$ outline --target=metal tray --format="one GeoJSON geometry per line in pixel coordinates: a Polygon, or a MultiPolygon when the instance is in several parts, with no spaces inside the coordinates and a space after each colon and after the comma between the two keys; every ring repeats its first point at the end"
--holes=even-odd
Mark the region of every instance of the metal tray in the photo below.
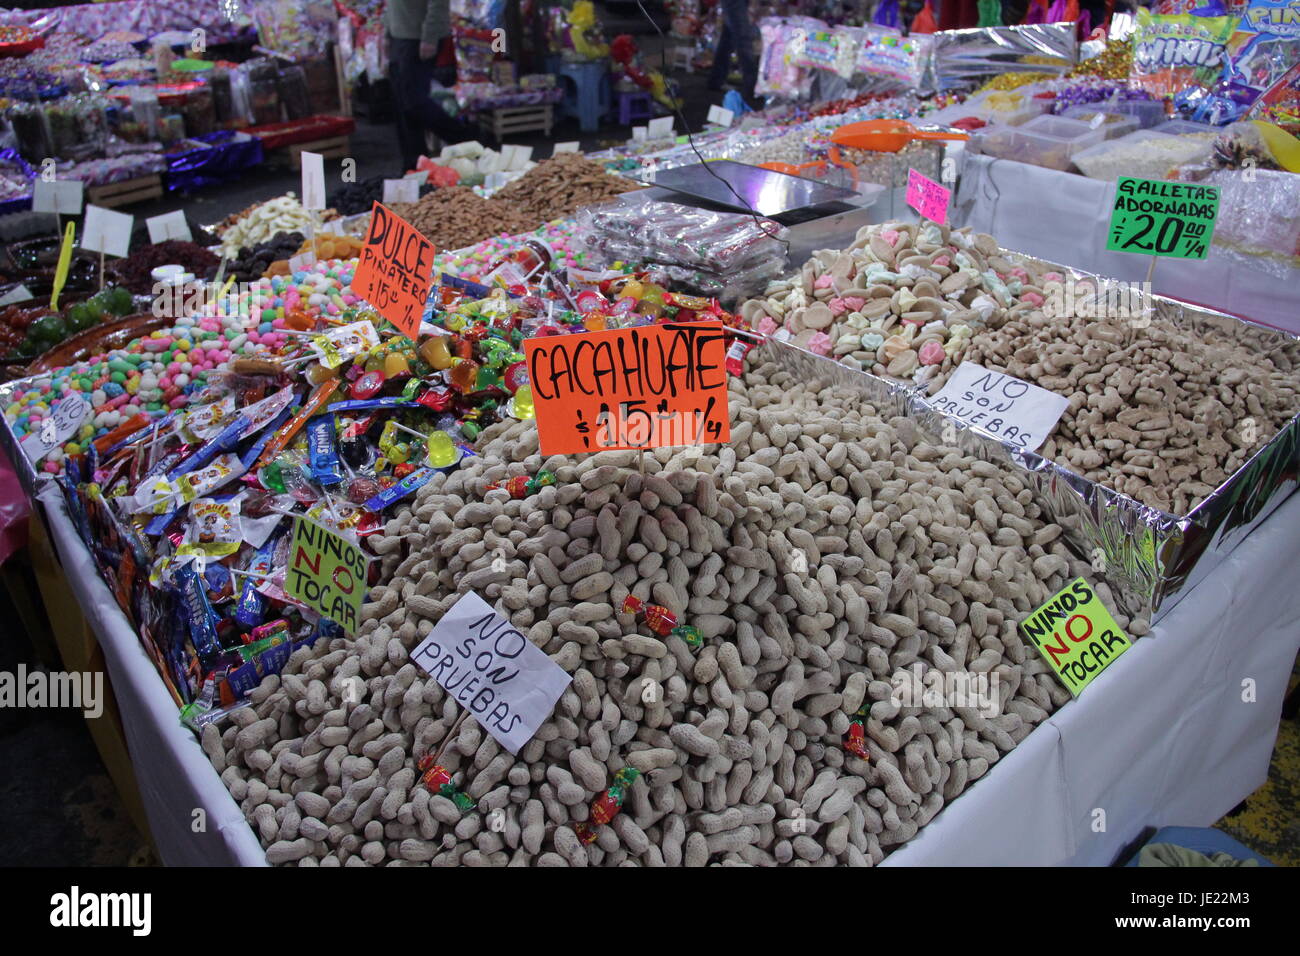
{"type": "MultiPolygon", "coordinates": [[[[1186,515],[1174,515],[1149,506],[1085,478],[1055,462],[992,437],[936,409],[925,395],[925,386],[895,383],[786,343],[770,341],[763,347],[805,378],[820,377],[862,389],[873,402],[916,419],[931,437],[941,435],[950,423],[961,451],[1008,465],[1026,475],[1049,519],[1061,525],[1065,542],[1104,577],[1126,614],[1148,616],[1153,623],[1166,615],[1201,580],[1205,578],[1298,487],[1300,476],[1300,412],[1295,415],[1235,473],[1186,515]]],[[[1208,325],[1231,329],[1236,338],[1252,341],[1262,353],[1296,337],[1262,325],[1158,295],[1150,295],[1155,316],[1195,333],[1208,325]]],[[[1038,260],[1067,274],[1085,277],[1086,273],[1038,260]]],[[[1004,251],[1005,256],[1023,260],[1031,257],[1004,251]]]]}
{"type": "Polygon", "coordinates": [[[859,199],[858,194],[848,189],[805,178],[728,160],[712,162],[661,170],[646,174],[634,173],[630,175],[652,185],[668,189],[742,213],[757,211],[760,215],[773,217],[831,203],[846,203],[859,199]]]}

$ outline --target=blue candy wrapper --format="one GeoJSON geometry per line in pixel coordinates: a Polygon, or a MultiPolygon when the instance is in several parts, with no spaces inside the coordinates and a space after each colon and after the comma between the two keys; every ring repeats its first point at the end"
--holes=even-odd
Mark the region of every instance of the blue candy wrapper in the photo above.
{"type": "Polygon", "coordinates": [[[405,498],[414,493],[430,481],[438,469],[430,467],[423,467],[414,471],[398,482],[377,494],[365,502],[364,508],[371,511],[378,512],[389,505],[405,498]]]}
{"type": "Polygon", "coordinates": [[[335,418],[331,412],[313,417],[306,425],[311,470],[314,478],[320,485],[327,487],[340,483],[342,479],[339,469],[339,461],[336,442],[335,418]]]}

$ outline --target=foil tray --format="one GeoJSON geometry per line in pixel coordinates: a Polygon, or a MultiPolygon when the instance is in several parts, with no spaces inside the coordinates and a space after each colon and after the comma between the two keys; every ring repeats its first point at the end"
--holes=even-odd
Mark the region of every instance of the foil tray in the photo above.
{"type": "MultiPolygon", "coordinates": [[[[1103,576],[1125,614],[1159,620],[1218,565],[1297,488],[1300,471],[1300,412],[1295,415],[1239,469],[1186,515],[1170,514],[1084,478],[1060,464],[996,438],[936,409],[925,395],[926,386],[893,382],[790,344],[769,340],[755,356],[774,359],[807,380],[821,379],[859,389],[881,411],[913,417],[933,441],[950,422],[960,451],[1009,466],[1026,477],[1048,519],[1061,525],[1067,546],[1103,576]]],[[[1156,319],[1164,319],[1193,333],[1210,326],[1228,330],[1265,352],[1297,337],[1239,318],[1158,295],[1148,295],[1156,319]]],[[[1103,289],[1112,281],[1038,259],[1034,261],[1077,277],[1098,279],[1103,289]]],[[[1009,258],[1028,260],[1023,254],[1002,251],[1009,258]]]]}

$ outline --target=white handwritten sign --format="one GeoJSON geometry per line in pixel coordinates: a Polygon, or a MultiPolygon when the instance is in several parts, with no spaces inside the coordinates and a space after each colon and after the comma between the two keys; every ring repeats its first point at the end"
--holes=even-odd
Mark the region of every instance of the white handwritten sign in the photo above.
{"type": "Polygon", "coordinates": [[[383,200],[385,204],[418,202],[419,196],[419,182],[412,178],[404,177],[400,179],[384,179],[383,184],[383,200]]]}
{"type": "Polygon", "coordinates": [[[515,755],[529,741],[552,712],[556,702],[573,678],[476,594],[469,591],[449,609],[423,642],[411,652],[410,658],[441,685],[485,727],[501,745],[515,755]]]}
{"type": "Polygon", "coordinates": [[[85,250],[121,257],[128,256],[134,215],[120,213],[94,205],[86,205],[81,246],[85,250]]]}
{"type": "Polygon", "coordinates": [[[53,449],[62,445],[78,431],[91,411],[90,405],[77,392],[71,392],[61,400],[51,415],[43,420],[37,430],[24,437],[21,446],[33,464],[37,464],[53,449]]]}
{"type": "Polygon", "coordinates": [[[48,212],[67,215],[77,215],[81,213],[84,195],[84,183],[79,180],[64,180],[46,181],[38,176],[33,185],[32,209],[36,212],[48,212]]]}
{"type": "Polygon", "coordinates": [[[192,241],[192,233],[184,213],[181,209],[172,212],[148,218],[146,221],[151,243],[158,243],[168,240],[174,240],[186,242],[192,241]]]}
{"type": "Polygon", "coordinates": [[[989,370],[970,362],[964,362],[959,366],[939,393],[930,401],[938,409],[994,437],[1030,451],[1038,449],[1053,430],[1069,403],[1067,398],[1007,375],[989,370]]]}

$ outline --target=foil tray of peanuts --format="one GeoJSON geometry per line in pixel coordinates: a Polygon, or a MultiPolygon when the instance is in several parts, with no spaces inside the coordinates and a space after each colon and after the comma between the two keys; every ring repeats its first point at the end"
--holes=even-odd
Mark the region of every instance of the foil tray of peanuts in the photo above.
{"type": "MultiPolygon", "coordinates": [[[[954,438],[959,450],[1027,472],[1040,503],[1062,528],[1071,548],[1105,578],[1126,613],[1161,618],[1215,567],[1297,487],[1300,459],[1300,340],[1290,334],[1074,269],[999,248],[990,236],[966,237],[975,266],[997,265],[969,290],[968,305],[939,330],[933,316],[921,318],[903,343],[885,311],[853,300],[897,274],[922,275],[918,262],[900,266],[879,243],[887,223],[864,228],[850,250],[821,250],[793,278],[771,284],[766,297],[745,302],[741,313],[756,326],[792,302],[835,307],[815,314],[810,324],[827,337],[817,344],[797,320],[762,347],[803,376],[827,375],[867,392],[871,400],[916,419],[931,439],[954,438]],[[973,427],[938,409],[931,400],[961,361],[969,361],[1073,398],[1056,429],[1037,453],[973,427]],[[1076,313],[1087,289],[1095,310],[1118,299],[1138,321],[1130,328],[1107,321],[1044,313],[1019,297],[1032,282],[992,289],[1003,266],[1077,287],[1076,313]],[[1149,358],[1146,348],[1174,370],[1145,380],[1136,369],[1129,399],[1108,387],[1114,376],[1128,374],[1113,361],[1117,350],[1136,365],[1149,358]],[[996,329],[974,313],[994,302],[1013,302],[996,329]],[[815,295],[823,274],[833,276],[832,296],[815,295]],[[932,342],[929,370],[915,359],[932,342]],[[1201,396],[1188,416],[1178,400],[1193,397],[1201,396]],[[1071,330],[1089,343],[1081,348],[1069,344],[1071,330]],[[1103,383],[1107,388],[1076,392],[1080,375],[1086,387],[1103,383]],[[837,298],[860,307],[845,317],[837,298]],[[814,294],[799,298],[801,274],[814,294]],[[873,268],[865,282],[845,275],[873,268]],[[885,270],[868,263],[890,258],[885,270]]],[[[929,224],[921,228],[933,229],[931,245],[951,250],[961,232],[929,224]]],[[[934,291],[941,297],[963,292],[951,271],[934,291]]],[[[922,298],[907,291],[903,315],[922,298]]],[[[896,302],[900,289],[875,299],[896,302]]]]}

